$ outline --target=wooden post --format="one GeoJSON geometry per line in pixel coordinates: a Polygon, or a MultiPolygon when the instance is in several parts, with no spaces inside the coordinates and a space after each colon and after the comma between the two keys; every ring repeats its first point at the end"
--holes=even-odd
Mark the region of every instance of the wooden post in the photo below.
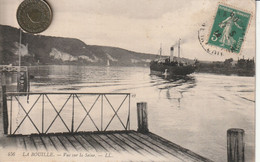
{"type": "Polygon", "coordinates": [[[243,141],[244,134],[244,130],[242,129],[232,128],[228,130],[227,131],[227,148],[228,162],[243,162],[245,161],[244,152],[244,139],[243,141]]]}
{"type": "Polygon", "coordinates": [[[136,131],[140,132],[145,133],[149,132],[148,128],[147,107],[147,103],[145,102],[139,102],[141,103],[137,103],[137,110],[138,126],[138,130],[136,131]]]}
{"type": "Polygon", "coordinates": [[[2,105],[3,111],[2,109],[3,115],[3,122],[4,134],[8,134],[8,117],[7,104],[6,89],[6,81],[5,74],[3,71],[2,76],[2,105]]]}

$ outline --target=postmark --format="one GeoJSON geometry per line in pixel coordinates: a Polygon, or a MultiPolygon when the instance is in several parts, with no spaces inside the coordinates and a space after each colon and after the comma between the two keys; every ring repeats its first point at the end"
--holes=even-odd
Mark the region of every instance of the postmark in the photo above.
{"type": "Polygon", "coordinates": [[[215,55],[224,56],[222,55],[226,54],[226,50],[225,50],[222,48],[218,48],[215,46],[213,46],[209,45],[207,41],[208,37],[208,33],[209,27],[207,22],[206,22],[202,24],[201,25],[198,31],[198,39],[201,46],[203,50],[207,53],[211,55],[215,55]]]}
{"type": "Polygon", "coordinates": [[[39,33],[47,29],[51,23],[52,19],[52,11],[49,5],[43,0],[24,0],[19,6],[17,10],[17,21],[21,28],[27,32],[32,33],[39,33]]]}
{"type": "Polygon", "coordinates": [[[233,8],[232,7],[221,4],[219,4],[215,18],[209,35],[207,44],[211,45],[229,52],[238,54],[241,52],[241,48],[243,43],[245,39],[246,32],[248,28],[251,16],[252,15],[248,12],[247,12],[233,8]]]}

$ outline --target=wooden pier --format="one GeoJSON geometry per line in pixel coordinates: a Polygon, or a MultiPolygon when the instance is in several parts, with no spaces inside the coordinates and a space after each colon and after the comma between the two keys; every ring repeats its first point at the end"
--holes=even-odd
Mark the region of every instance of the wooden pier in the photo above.
{"type": "MultiPolygon", "coordinates": [[[[8,123],[2,121],[9,120],[9,125],[12,121],[12,115],[10,119],[5,119],[6,116],[2,113],[0,117],[2,122],[1,125],[0,139],[1,147],[5,150],[20,150],[30,152],[46,152],[71,153],[75,152],[84,153],[95,153],[92,155],[98,155],[101,153],[105,153],[115,160],[120,160],[119,156],[124,155],[122,160],[127,161],[137,160],[142,161],[212,161],[159,136],[153,133],[149,132],[148,125],[147,110],[146,103],[137,103],[138,121],[138,131],[130,130],[130,122],[128,117],[126,124],[122,123],[123,129],[122,131],[108,131],[106,130],[113,118],[116,117],[121,121],[119,116],[117,114],[121,106],[117,108],[110,105],[115,114],[107,126],[103,125],[99,129],[97,126],[97,131],[87,132],[81,132],[74,128],[72,123],[72,128],[67,130],[69,132],[57,133],[49,133],[45,127],[42,127],[42,131],[40,131],[36,134],[24,135],[18,134],[11,129],[7,130],[11,125],[7,126],[8,123]]],[[[3,106],[7,106],[5,99],[3,102],[3,97],[15,97],[16,93],[7,93],[1,96],[1,110],[3,110],[3,106]]],[[[51,104],[52,103],[47,94],[47,93],[42,94],[32,93],[30,95],[40,95],[37,99],[41,98],[45,102],[47,98],[51,104]]],[[[77,97],[81,101],[77,95],[87,95],[85,94],[70,94],[70,95],[66,102],[71,98],[73,101],[73,111],[74,109],[74,105],[77,97]]],[[[103,104],[103,98],[107,98],[107,94],[89,94],[92,95],[98,95],[96,101],[101,98],[103,104]]],[[[21,106],[26,113],[24,118],[29,118],[33,124],[33,122],[30,117],[29,111],[24,109],[22,105],[21,106]]],[[[92,108],[88,109],[82,105],[86,112],[86,117],[88,116],[92,108]]],[[[126,96],[121,105],[124,103],[126,98],[129,97],[129,104],[130,102],[130,94],[124,94],[126,96]]],[[[56,111],[57,117],[62,110],[62,109],[56,111]]],[[[42,102],[41,108],[44,110],[44,102],[42,102]]],[[[14,100],[7,99],[10,103],[14,100]]],[[[40,128],[34,127],[38,130],[41,130],[40,128]]],[[[109,94],[113,96],[117,94],[109,94]]],[[[102,104],[100,108],[104,108],[102,104]]],[[[36,104],[38,100],[33,103],[36,104]]],[[[33,105],[30,110],[34,108],[33,105]]],[[[55,106],[52,107],[56,110],[55,106]]],[[[73,113],[73,119],[75,114],[73,113]]],[[[15,129],[19,129],[19,125],[18,127],[15,129]]]]}
{"type": "Polygon", "coordinates": [[[136,131],[112,131],[110,132],[89,132],[67,133],[45,134],[36,134],[27,136],[21,135],[17,135],[8,137],[10,142],[10,140],[16,141],[16,149],[19,149],[29,151],[42,151],[75,152],[109,152],[111,155],[124,153],[126,156],[128,153],[129,160],[135,156],[142,157],[142,160],[147,159],[167,160],[174,161],[212,161],[191,151],[173,143],[157,135],[150,132],[146,133],[140,133],[136,131]]]}

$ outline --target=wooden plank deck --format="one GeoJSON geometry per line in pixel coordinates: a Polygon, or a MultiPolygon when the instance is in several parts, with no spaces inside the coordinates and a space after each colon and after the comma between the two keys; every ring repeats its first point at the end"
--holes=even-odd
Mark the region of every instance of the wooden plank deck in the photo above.
{"type": "Polygon", "coordinates": [[[156,159],[163,160],[167,159],[171,161],[212,161],[191,151],[173,143],[159,136],[149,132],[147,133],[140,133],[136,131],[113,131],[109,132],[89,132],[67,133],[44,134],[22,135],[16,135],[7,137],[16,140],[17,147],[23,150],[34,151],[54,151],[77,152],[108,152],[129,155],[129,157],[143,157],[142,161],[145,159],[152,160],[156,159]]]}

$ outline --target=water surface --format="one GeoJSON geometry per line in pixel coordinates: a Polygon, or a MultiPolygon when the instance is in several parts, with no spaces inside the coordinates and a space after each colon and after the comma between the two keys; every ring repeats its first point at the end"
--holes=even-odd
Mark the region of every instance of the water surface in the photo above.
{"type": "MultiPolygon", "coordinates": [[[[120,93],[124,92],[131,93],[131,129],[136,129],[136,102],[148,102],[148,110],[149,130],[173,142],[215,161],[226,161],[226,131],[230,128],[241,128],[245,130],[246,154],[246,161],[254,161],[254,131],[255,111],[254,107],[255,103],[254,91],[255,77],[225,76],[226,75],[203,74],[194,73],[188,77],[180,78],[167,79],[156,76],[150,74],[149,68],[133,67],[109,67],[87,66],[44,66],[40,67],[30,67],[30,73],[35,77],[31,81],[31,92],[89,92],[120,93]]],[[[62,115],[70,117],[71,111],[64,111],[62,115]]],[[[121,115],[125,115],[128,112],[122,110],[121,115]]],[[[106,116],[112,116],[108,112],[106,116]]],[[[30,97],[31,101],[35,98],[30,97]]],[[[64,100],[67,98],[58,98],[64,100]]],[[[31,113],[37,114],[37,111],[31,113]]]]}

